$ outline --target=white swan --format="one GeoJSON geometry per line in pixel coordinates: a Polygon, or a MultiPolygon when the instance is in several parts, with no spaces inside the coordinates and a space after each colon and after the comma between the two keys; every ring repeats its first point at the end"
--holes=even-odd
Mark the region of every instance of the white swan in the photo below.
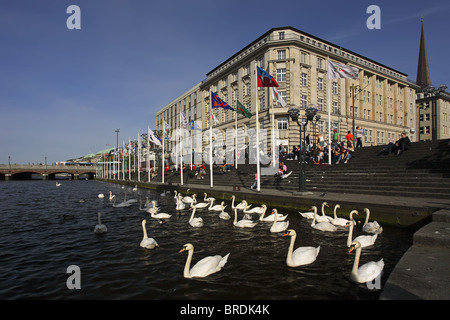
{"type": "Polygon", "coordinates": [[[329,207],[329,206],[327,202],[323,202],[321,207],[322,213],[322,215],[318,215],[316,218],[316,221],[319,222],[329,222],[333,219],[327,215],[326,216],[324,206],[329,207]]]}
{"type": "Polygon", "coordinates": [[[207,193],[204,193],[204,201],[206,202],[213,201],[217,200],[213,197],[207,197],[207,193]]]}
{"type": "Polygon", "coordinates": [[[156,214],[159,210],[159,208],[156,204],[156,201],[154,200],[151,201],[152,206],[147,207],[146,211],[152,215],[152,214],[156,214]]]}
{"type": "Polygon", "coordinates": [[[317,230],[324,231],[328,231],[333,232],[337,230],[337,227],[332,224],[329,222],[320,222],[316,224],[317,214],[317,207],[313,205],[312,209],[314,212],[314,216],[313,221],[311,225],[311,227],[317,230]]]}
{"type": "Polygon", "coordinates": [[[136,184],[135,186],[132,190],[132,191],[137,192],[138,188],[136,184]]]}
{"type": "Polygon", "coordinates": [[[348,223],[351,221],[344,218],[337,217],[337,216],[336,212],[339,207],[340,209],[340,205],[338,204],[336,204],[334,208],[333,213],[334,218],[330,220],[330,224],[331,223],[334,225],[339,226],[346,227],[347,223],[348,223]]]}
{"type": "Polygon", "coordinates": [[[181,199],[182,195],[180,194],[181,195],[177,196],[176,201],[176,210],[184,210],[186,206],[186,205],[181,199]]]}
{"type": "Polygon", "coordinates": [[[124,202],[126,202],[130,204],[138,202],[138,200],[136,199],[131,199],[127,200],[126,196],[126,192],[124,195],[124,202]]]}
{"type": "Polygon", "coordinates": [[[111,200],[115,199],[116,196],[112,194],[112,191],[109,191],[109,200],[111,200]]]}
{"type": "MultiPolygon", "coordinates": [[[[177,190],[174,190],[174,199],[177,199],[178,198],[178,194],[177,190]]],[[[181,193],[180,194],[181,196],[181,193]]]]}
{"type": "Polygon", "coordinates": [[[356,249],[356,253],[352,270],[350,276],[351,280],[358,283],[362,283],[371,281],[378,277],[381,273],[384,267],[384,263],[383,258],[376,262],[372,261],[368,262],[358,268],[361,252],[361,245],[358,241],[354,241],[351,245],[349,252],[351,252],[356,249]]]}
{"type": "Polygon", "coordinates": [[[277,232],[281,232],[287,229],[289,225],[289,221],[278,221],[278,215],[275,208],[270,215],[274,215],[274,221],[270,229],[270,232],[276,233],[277,232]]]}
{"type": "MultiPolygon", "coordinates": [[[[215,200],[209,200],[210,202],[210,204],[208,208],[209,211],[222,211],[222,207],[224,208],[227,206],[225,205],[224,207],[224,203],[223,201],[221,205],[213,205],[213,204],[215,200]]],[[[213,197],[212,199],[214,199],[213,197]]]]}
{"type": "Polygon", "coordinates": [[[194,218],[195,213],[196,209],[196,207],[193,207],[189,209],[193,211],[192,212],[191,216],[189,220],[189,224],[193,227],[202,227],[204,225],[203,220],[201,217],[194,218]]]}
{"type": "Polygon", "coordinates": [[[185,278],[204,277],[217,272],[221,270],[226,263],[230,253],[229,253],[223,257],[219,255],[205,257],[199,261],[191,268],[190,267],[194,250],[193,244],[188,243],[183,246],[179,253],[183,252],[187,250],[188,252],[188,258],[187,258],[183,274],[185,278]]]}
{"type": "Polygon", "coordinates": [[[95,226],[94,231],[95,233],[99,234],[107,232],[107,227],[103,224],[101,222],[101,214],[102,213],[98,212],[98,224],[95,226]]]}
{"type": "Polygon", "coordinates": [[[278,221],[284,221],[287,217],[289,215],[283,215],[278,213],[277,209],[273,209],[273,210],[275,213],[270,215],[266,217],[264,217],[265,213],[265,209],[264,211],[261,215],[259,219],[260,221],[273,222],[276,214],[277,216],[278,221]]]}
{"type": "MultiPolygon", "coordinates": [[[[234,195],[230,198],[232,199],[232,203],[231,207],[233,211],[235,207],[236,209],[240,210],[244,210],[246,207],[246,202],[244,202],[244,200],[240,203],[238,205],[234,206],[235,197],[234,195]]],[[[250,204],[249,206],[247,203],[247,208],[249,208],[253,205],[250,204]]]]}
{"type": "Polygon", "coordinates": [[[147,249],[152,249],[156,247],[159,247],[158,243],[152,238],[148,238],[146,228],[146,219],[142,220],[143,238],[141,242],[140,241],[140,246],[147,249]]]}
{"type": "MultiPolygon", "coordinates": [[[[377,238],[378,234],[370,235],[361,235],[357,237],[354,239],[352,239],[353,233],[354,224],[349,222],[347,224],[348,228],[349,226],[349,231],[347,241],[347,247],[350,247],[352,243],[356,241],[360,243],[361,247],[366,247],[370,246],[374,244],[377,238]]],[[[350,213],[350,220],[354,220],[352,218],[353,213],[359,214],[356,210],[352,210],[350,213]]]]}
{"type": "Polygon", "coordinates": [[[101,194],[98,194],[98,198],[104,199],[102,198],[104,198],[104,194],[103,193],[99,193],[101,194]]]}
{"type": "Polygon", "coordinates": [[[376,234],[382,233],[383,229],[378,223],[377,221],[369,222],[368,223],[369,220],[370,212],[368,208],[365,208],[364,211],[366,214],[366,218],[362,229],[363,229],[364,232],[371,233],[378,233],[376,234]]]}
{"type": "Polygon", "coordinates": [[[194,206],[198,209],[203,209],[209,206],[210,204],[211,203],[203,202],[197,203],[196,199],[196,195],[194,193],[193,197],[194,201],[190,203],[190,207],[194,207],[194,206]]]}
{"type": "Polygon", "coordinates": [[[255,213],[260,214],[264,212],[265,212],[265,207],[267,207],[263,204],[262,206],[258,207],[254,207],[250,209],[249,209],[251,205],[247,205],[249,204],[245,201],[247,200],[243,200],[242,203],[244,203],[245,207],[243,212],[246,213],[255,213]]]}
{"type": "Polygon", "coordinates": [[[295,241],[296,237],[296,233],[294,229],[290,229],[282,236],[291,236],[290,244],[287,255],[286,262],[287,266],[291,267],[295,267],[309,264],[313,263],[316,259],[318,255],[320,250],[320,246],[316,247],[307,246],[299,247],[293,251],[295,241]]]}
{"type": "Polygon", "coordinates": [[[188,196],[184,196],[182,199],[182,203],[183,202],[187,204],[190,204],[195,201],[196,194],[192,194],[194,195],[192,197],[188,196]]]}
{"type": "Polygon", "coordinates": [[[221,204],[222,208],[220,214],[219,213],[219,218],[226,220],[229,220],[231,218],[229,214],[226,212],[224,212],[224,207],[225,209],[224,203],[222,200],[221,204]]]}
{"type": "Polygon", "coordinates": [[[234,220],[233,225],[240,228],[253,228],[257,223],[250,220],[244,219],[237,221],[237,208],[235,208],[234,211],[235,216],[234,220]]]}
{"type": "Polygon", "coordinates": [[[153,207],[146,211],[149,212],[152,218],[159,219],[169,219],[172,215],[165,213],[156,213],[159,209],[160,208],[156,207],[156,202],[154,201],[152,201],[153,207]]]}
{"type": "Polygon", "coordinates": [[[303,218],[310,219],[310,220],[314,218],[314,212],[312,211],[306,212],[302,212],[298,211],[298,212],[303,218]]]}
{"type": "Polygon", "coordinates": [[[131,203],[126,202],[122,202],[116,205],[116,199],[114,196],[113,200],[113,204],[112,206],[117,208],[120,207],[127,207],[131,206],[131,203]]]}
{"type": "Polygon", "coordinates": [[[62,186],[61,185],[61,183],[56,182],[56,187],[62,186]]]}

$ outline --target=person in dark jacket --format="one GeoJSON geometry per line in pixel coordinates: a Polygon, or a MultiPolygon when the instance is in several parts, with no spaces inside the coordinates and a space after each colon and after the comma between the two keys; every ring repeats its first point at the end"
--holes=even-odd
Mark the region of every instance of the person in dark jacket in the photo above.
{"type": "Polygon", "coordinates": [[[392,153],[392,152],[396,152],[398,157],[401,153],[409,149],[411,145],[411,141],[410,140],[407,136],[405,132],[403,132],[400,139],[395,142],[395,144],[391,143],[390,142],[387,146],[387,151],[388,155],[392,153]]]}

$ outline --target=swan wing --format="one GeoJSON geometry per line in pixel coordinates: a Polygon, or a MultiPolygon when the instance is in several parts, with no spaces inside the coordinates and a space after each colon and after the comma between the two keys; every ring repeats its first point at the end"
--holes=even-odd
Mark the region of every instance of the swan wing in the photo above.
{"type": "Polygon", "coordinates": [[[159,246],[156,241],[152,238],[145,238],[141,241],[140,245],[141,247],[149,249],[152,249],[158,246],[159,246]]]}
{"type": "Polygon", "coordinates": [[[246,220],[244,219],[239,221],[234,224],[236,227],[245,228],[253,228],[257,223],[250,221],[252,220],[246,220]]]}
{"type": "Polygon", "coordinates": [[[358,277],[359,282],[366,282],[374,280],[380,274],[384,267],[384,263],[383,259],[380,260],[376,262],[375,261],[371,261],[363,265],[358,268],[358,277]]]}
{"type": "Polygon", "coordinates": [[[190,222],[189,220],[189,224],[193,227],[202,227],[204,223],[203,224],[203,219],[200,217],[196,218],[193,218],[190,222]]]}
{"type": "Polygon", "coordinates": [[[336,226],[340,226],[345,227],[346,225],[349,221],[349,220],[342,218],[337,218],[335,219],[331,219],[330,222],[331,223],[336,226]]]}
{"type": "Polygon", "coordinates": [[[315,224],[313,227],[314,229],[324,231],[328,231],[333,232],[337,230],[337,227],[332,224],[328,222],[322,222],[315,224]]]}
{"type": "Polygon", "coordinates": [[[281,221],[283,222],[278,222],[271,227],[270,230],[272,232],[279,232],[283,231],[287,229],[289,225],[289,221],[285,222],[286,221],[281,221]]]}
{"type": "Polygon", "coordinates": [[[377,238],[378,234],[374,234],[376,235],[362,235],[357,237],[352,241],[356,241],[360,242],[361,246],[361,247],[365,247],[370,246],[374,244],[377,238]]]}
{"type": "Polygon", "coordinates": [[[314,212],[302,212],[298,211],[300,215],[303,215],[301,216],[307,219],[313,219],[314,217],[314,212]]]}
{"type": "Polygon", "coordinates": [[[216,272],[220,271],[227,262],[228,257],[229,253],[223,257],[219,255],[205,257],[199,261],[190,269],[190,273],[192,277],[205,277],[216,272]]]}
{"type": "Polygon", "coordinates": [[[307,246],[303,247],[299,247],[295,249],[292,255],[293,260],[295,266],[310,264],[315,261],[318,255],[320,250],[320,246],[316,247],[307,246]]]}

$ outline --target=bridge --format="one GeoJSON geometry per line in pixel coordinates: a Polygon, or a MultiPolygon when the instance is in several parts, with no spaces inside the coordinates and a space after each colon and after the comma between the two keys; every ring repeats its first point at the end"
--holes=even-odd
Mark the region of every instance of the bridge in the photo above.
{"type": "Polygon", "coordinates": [[[30,165],[20,164],[0,164],[0,180],[31,180],[34,175],[40,175],[42,180],[55,180],[58,174],[64,174],[74,180],[77,180],[82,174],[88,179],[93,179],[96,174],[97,166],[92,165],[88,166],[84,165],[56,165],[34,164],[30,165]]]}

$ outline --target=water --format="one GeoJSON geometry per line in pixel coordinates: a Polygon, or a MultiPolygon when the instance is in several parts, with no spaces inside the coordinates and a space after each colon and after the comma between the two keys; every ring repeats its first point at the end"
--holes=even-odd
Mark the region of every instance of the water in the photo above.
{"type": "MultiPolygon", "coordinates": [[[[57,188],[54,181],[1,181],[0,186],[0,299],[216,299],[282,300],[303,299],[377,299],[381,291],[351,282],[349,276],[353,263],[354,254],[349,254],[346,246],[347,232],[328,233],[311,229],[310,222],[294,212],[289,213],[290,228],[297,230],[296,246],[322,246],[317,260],[309,266],[289,268],[285,263],[290,238],[268,231],[272,223],[258,223],[254,229],[239,229],[234,227],[231,220],[218,219],[218,213],[197,210],[196,216],[201,216],[206,224],[201,228],[193,228],[188,225],[189,212],[176,213],[173,194],[162,195],[158,192],[143,189],[133,192],[132,188],[96,181],[59,181],[63,184],[57,188]],[[177,253],[187,243],[192,243],[195,248],[192,265],[205,256],[231,253],[228,262],[221,271],[202,279],[185,279],[182,274],[188,253],[177,253]],[[129,198],[156,200],[163,211],[174,215],[167,223],[161,224],[147,213],[139,210],[139,203],[127,208],[113,208],[107,196],[109,189],[122,201],[125,191],[129,198]],[[141,224],[143,218],[147,218],[147,233],[159,243],[160,248],[150,250],[139,247],[143,235],[141,224]],[[81,289],[68,289],[66,282],[71,275],[66,269],[76,264],[81,270],[81,289]],[[102,212],[102,222],[109,228],[106,234],[98,235],[93,232],[97,219],[97,212],[102,212]],[[97,197],[98,193],[105,193],[104,200],[97,197]]],[[[361,263],[382,258],[385,262],[384,274],[381,279],[381,289],[398,260],[411,244],[413,235],[408,231],[386,226],[373,247],[362,250],[361,263]]],[[[362,233],[360,225],[354,231],[354,237],[362,233]]],[[[226,211],[231,214],[231,204],[228,200],[226,211]]]]}

